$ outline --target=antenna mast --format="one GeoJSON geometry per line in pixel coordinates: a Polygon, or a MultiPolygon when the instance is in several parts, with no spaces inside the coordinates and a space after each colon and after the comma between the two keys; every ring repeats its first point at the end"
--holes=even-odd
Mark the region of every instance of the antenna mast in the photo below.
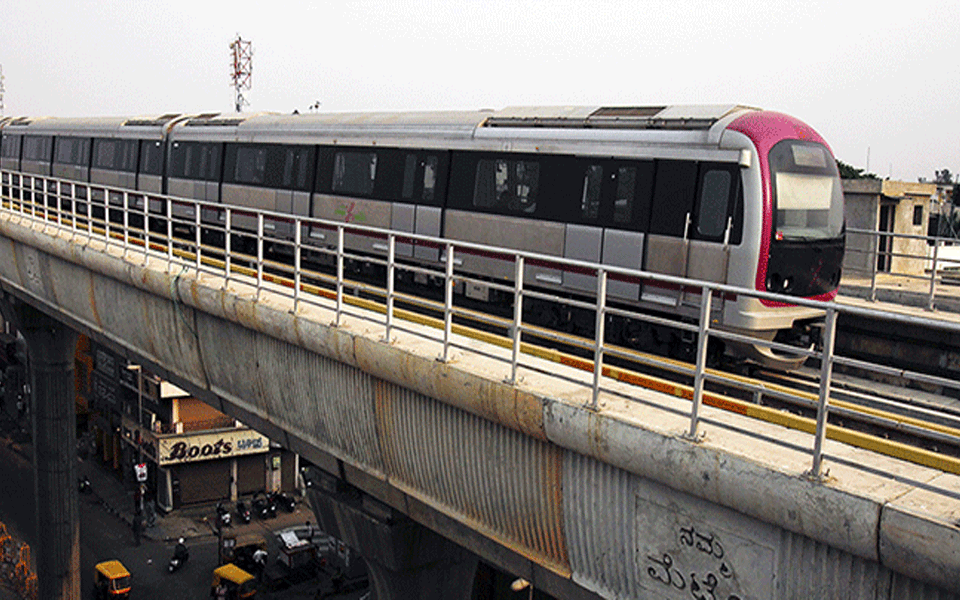
{"type": "Polygon", "coordinates": [[[2,64],[0,64],[0,116],[2,116],[4,112],[4,78],[2,68],[2,64]]]}
{"type": "Polygon", "coordinates": [[[235,108],[236,112],[241,112],[243,107],[250,104],[244,96],[242,91],[251,89],[252,61],[252,43],[249,41],[243,41],[238,33],[237,37],[230,45],[232,53],[232,64],[231,77],[235,91],[235,108]]]}

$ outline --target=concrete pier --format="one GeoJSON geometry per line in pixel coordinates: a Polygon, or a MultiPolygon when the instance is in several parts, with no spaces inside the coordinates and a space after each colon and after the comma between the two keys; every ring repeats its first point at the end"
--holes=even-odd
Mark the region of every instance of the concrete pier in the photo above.
{"type": "Polygon", "coordinates": [[[35,550],[39,591],[38,597],[47,600],[75,600],[80,598],[79,543],[80,536],[75,447],[76,431],[74,357],[77,336],[74,331],[31,306],[8,298],[4,303],[4,315],[15,324],[27,342],[31,387],[31,410],[32,432],[35,450],[34,457],[37,536],[38,546],[35,550]]]}

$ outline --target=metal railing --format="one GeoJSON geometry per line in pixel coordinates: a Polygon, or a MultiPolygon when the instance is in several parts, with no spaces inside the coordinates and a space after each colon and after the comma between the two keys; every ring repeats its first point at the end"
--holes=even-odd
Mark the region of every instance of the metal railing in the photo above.
{"type": "MultiPolygon", "coordinates": [[[[487,336],[492,345],[488,355],[508,363],[505,382],[518,384],[520,368],[539,369],[524,357],[525,336],[561,342],[582,356],[566,362],[591,372],[588,408],[599,411],[601,394],[624,395],[610,384],[614,360],[663,366],[662,361],[609,342],[606,325],[613,316],[673,328],[697,338],[694,362],[670,367],[691,382],[688,439],[695,442],[702,438],[702,423],[728,427],[701,414],[705,398],[718,405],[706,388],[709,382],[744,388],[758,403],[763,397],[807,404],[817,414],[812,439],[810,476],[822,477],[833,384],[833,367],[839,364],[949,390],[960,389],[958,381],[867,363],[835,354],[837,315],[848,313],[891,322],[892,329],[903,324],[922,325],[958,335],[960,324],[783,296],[743,288],[537,254],[320,219],[241,208],[25,174],[3,171],[2,211],[60,231],[82,244],[100,242],[129,260],[160,261],[168,271],[194,272],[222,278],[224,289],[236,284],[253,287],[258,301],[263,293],[280,294],[292,298],[292,312],[298,313],[308,304],[334,311],[332,326],[340,326],[344,315],[381,323],[386,343],[399,330],[430,338],[442,345],[438,360],[449,361],[451,347],[473,352],[455,336],[454,319],[468,317],[488,327],[502,327],[505,337],[487,336]],[[710,339],[759,345],[820,363],[819,388],[815,398],[770,388],[707,367],[710,339]],[[788,305],[817,309],[825,314],[822,348],[798,348],[725,330],[713,305],[717,299],[728,302],[749,297],[781,306],[788,305]],[[699,299],[699,318],[694,321],[652,315],[609,301],[608,280],[672,288],[699,299]],[[549,331],[524,319],[524,299],[541,300],[596,314],[592,338],[549,331]],[[596,277],[596,299],[572,298],[557,291],[527,286],[530,264],[596,277]],[[477,313],[457,302],[457,288],[474,283],[506,298],[513,309],[511,319],[477,313]],[[456,268],[462,255],[479,255],[512,264],[513,282],[493,281],[456,268]],[[437,321],[438,336],[404,323],[411,306],[443,314],[437,321]],[[399,246],[435,250],[436,260],[417,262],[397,255],[399,246]],[[439,292],[418,294],[395,285],[399,280],[439,282],[439,292]],[[378,252],[358,252],[347,237],[378,240],[378,252]],[[347,266],[363,264],[370,277],[365,280],[347,278],[347,266]],[[506,359],[493,348],[498,345],[509,352],[506,359]]],[[[948,440],[960,446],[960,438],[948,431],[948,440]]],[[[960,473],[960,462],[944,469],[960,473]]],[[[931,459],[937,467],[950,463],[931,459]]]]}
{"type": "Polygon", "coordinates": [[[944,248],[960,246],[960,240],[949,238],[847,228],[846,258],[844,267],[846,272],[853,272],[870,281],[869,301],[877,301],[878,274],[885,273],[924,283],[927,289],[926,310],[933,310],[938,291],[944,283],[946,273],[954,272],[960,277],[960,252],[955,259],[945,259],[944,248]],[[894,249],[897,241],[903,241],[905,246],[911,242],[923,248],[923,252],[907,252],[894,249]],[[882,261],[885,268],[879,268],[882,261]]]}

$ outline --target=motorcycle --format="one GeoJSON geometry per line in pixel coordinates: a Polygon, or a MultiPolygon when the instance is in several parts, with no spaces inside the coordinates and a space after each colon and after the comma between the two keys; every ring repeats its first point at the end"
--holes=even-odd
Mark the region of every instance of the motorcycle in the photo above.
{"type": "Polygon", "coordinates": [[[277,506],[281,507],[289,513],[295,512],[296,502],[294,498],[282,492],[270,492],[267,499],[277,506]]]}
{"type": "Polygon", "coordinates": [[[276,511],[277,507],[275,502],[271,501],[270,497],[258,491],[254,496],[252,502],[253,511],[256,513],[259,518],[263,520],[276,517],[276,511]]]}
{"type": "Polygon", "coordinates": [[[90,479],[86,476],[78,478],[78,488],[80,493],[92,493],[92,485],[90,479]]]}
{"type": "Polygon", "coordinates": [[[218,515],[219,523],[221,527],[228,527],[232,525],[232,520],[230,512],[224,507],[222,503],[218,503],[216,507],[216,511],[218,515]]]}
{"type": "Polygon", "coordinates": [[[251,512],[250,510],[243,501],[238,501],[236,504],[236,512],[238,519],[243,523],[248,525],[251,521],[251,512]]]}
{"type": "Polygon", "coordinates": [[[187,561],[189,557],[189,551],[184,543],[184,539],[180,538],[176,547],[175,548],[173,557],[170,560],[168,566],[168,573],[173,573],[182,567],[187,561]]]}

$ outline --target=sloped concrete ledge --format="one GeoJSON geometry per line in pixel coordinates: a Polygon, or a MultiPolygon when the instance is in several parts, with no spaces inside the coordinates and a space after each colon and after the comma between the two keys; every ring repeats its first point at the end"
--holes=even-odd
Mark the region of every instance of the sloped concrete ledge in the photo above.
{"type": "MultiPolygon", "coordinates": [[[[529,385],[509,386],[497,375],[435,360],[435,348],[412,351],[406,346],[384,343],[373,329],[330,328],[329,321],[292,314],[286,299],[274,303],[266,292],[259,302],[248,289],[222,290],[222,281],[203,275],[198,279],[188,268],[177,272],[141,266],[139,257],[122,258],[118,251],[104,252],[102,244],[80,245],[64,235],[58,236],[29,223],[17,224],[7,216],[0,220],[0,255],[15,259],[0,261],[0,274],[5,288],[11,286],[54,305],[58,298],[47,282],[36,279],[35,267],[23,255],[24,245],[193,310],[199,310],[364,370],[369,374],[419,392],[531,436],[602,461],[619,468],[821,542],[946,589],[954,589],[960,569],[960,503],[953,497],[933,503],[919,491],[887,490],[859,492],[809,480],[796,470],[784,470],[705,444],[694,444],[671,432],[632,422],[615,414],[585,409],[575,396],[529,385]]],[[[76,317],[92,327],[100,325],[103,307],[90,306],[90,313],[76,317]]],[[[936,485],[960,490],[956,477],[944,476],[936,485]]],[[[38,268],[57,269],[55,259],[38,268]]],[[[202,388],[208,383],[195,376],[194,384],[202,388]]]]}

